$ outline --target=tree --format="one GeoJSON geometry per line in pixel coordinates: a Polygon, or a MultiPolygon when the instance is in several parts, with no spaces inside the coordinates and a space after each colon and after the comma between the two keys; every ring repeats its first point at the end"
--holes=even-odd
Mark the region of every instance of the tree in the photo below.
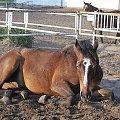
{"type": "Polygon", "coordinates": [[[0,0],[0,2],[7,3],[5,2],[12,3],[16,2],[16,0],[0,0]]]}

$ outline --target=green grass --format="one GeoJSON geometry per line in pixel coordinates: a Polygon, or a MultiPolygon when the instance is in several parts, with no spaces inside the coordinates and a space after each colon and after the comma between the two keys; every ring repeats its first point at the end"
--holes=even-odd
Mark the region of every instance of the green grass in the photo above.
{"type": "MultiPolygon", "coordinates": [[[[16,46],[25,47],[32,47],[33,36],[12,36],[10,37],[0,37],[0,40],[7,41],[7,42],[16,46]]],[[[25,30],[15,29],[11,29],[10,34],[25,34],[25,30]]],[[[7,34],[7,28],[0,28],[0,34],[7,34]]],[[[26,34],[31,34],[31,32],[30,31],[26,31],[26,34]]]]}

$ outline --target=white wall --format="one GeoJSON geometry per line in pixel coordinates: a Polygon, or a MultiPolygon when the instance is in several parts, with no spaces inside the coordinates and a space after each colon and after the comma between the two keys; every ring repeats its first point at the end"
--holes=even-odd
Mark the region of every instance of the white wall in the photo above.
{"type": "Polygon", "coordinates": [[[92,5],[99,8],[115,9],[120,9],[120,0],[65,0],[66,2],[66,6],[69,7],[83,7],[84,6],[83,1],[88,2],[88,3],[92,2],[92,5]]]}
{"type": "Polygon", "coordinates": [[[65,4],[66,2],[65,6],[70,7],[83,7],[83,0],[65,0],[65,4]]]}
{"type": "Polygon", "coordinates": [[[103,8],[114,9],[119,9],[120,4],[119,6],[119,4],[120,0],[83,0],[86,2],[92,2],[92,6],[93,5],[99,8],[103,8]]]}

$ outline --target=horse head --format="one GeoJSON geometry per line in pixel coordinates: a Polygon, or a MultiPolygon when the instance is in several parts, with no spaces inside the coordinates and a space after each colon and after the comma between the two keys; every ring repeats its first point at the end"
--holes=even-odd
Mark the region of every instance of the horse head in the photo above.
{"type": "Polygon", "coordinates": [[[88,3],[84,2],[84,5],[83,10],[89,12],[93,12],[98,10],[98,8],[93,6],[93,5],[90,4],[92,3],[88,3]]]}
{"type": "Polygon", "coordinates": [[[95,73],[97,65],[99,65],[99,60],[96,52],[98,45],[96,41],[94,44],[95,45],[92,45],[86,41],[81,41],[79,44],[77,40],[76,41],[76,42],[74,46],[74,51],[77,57],[77,61],[76,65],[77,69],[77,73],[79,77],[80,85],[80,90],[81,100],[83,101],[87,101],[91,98],[92,94],[93,84],[94,81],[93,81],[95,77],[95,73]]]}

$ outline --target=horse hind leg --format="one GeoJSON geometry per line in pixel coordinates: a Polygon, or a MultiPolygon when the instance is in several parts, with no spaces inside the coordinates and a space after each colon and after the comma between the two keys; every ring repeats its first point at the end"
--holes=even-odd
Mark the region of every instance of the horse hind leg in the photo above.
{"type": "Polygon", "coordinates": [[[1,58],[0,59],[0,75],[1,73],[0,78],[0,89],[1,89],[4,83],[10,80],[8,79],[12,76],[19,66],[20,62],[20,56],[18,55],[14,52],[13,53],[5,55],[1,58]]]}
{"type": "Polygon", "coordinates": [[[17,83],[17,77],[16,77],[18,74],[18,72],[16,69],[17,72],[13,72],[15,73],[11,76],[13,77],[10,77],[10,81],[9,79],[8,82],[5,82],[2,87],[3,90],[0,90],[0,95],[4,95],[0,97],[2,97],[1,101],[5,103],[3,104],[10,104],[12,101],[12,97],[17,95],[18,97],[18,95],[22,96],[23,99],[27,99],[28,97],[28,91],[24,89],[21,90],[20,86],[19,88],[19,83],[17,83]],[[11,81],[16,81],[14,82],[10,82],[11,81]]]}
{"type": "Polygon", "coordinates": [[[16,86],[10,83],[9,82],[13,81],[9,78],[12,76],[19,66],[20,58],[21,57],[15,54],[17,53],[13,52],[14,53],[4,55],[4,56],[0,58],[0,67],[1,65],[0,70],[1,75],[0,78],[0,89],[1,89],[0,91],[3,91],[3,97],[2,99],[5,104],[10,103],[12,96],[11,88],[13,88],[16,86]],[[5,90],[2,90],[3,89],[5,90]]]}

